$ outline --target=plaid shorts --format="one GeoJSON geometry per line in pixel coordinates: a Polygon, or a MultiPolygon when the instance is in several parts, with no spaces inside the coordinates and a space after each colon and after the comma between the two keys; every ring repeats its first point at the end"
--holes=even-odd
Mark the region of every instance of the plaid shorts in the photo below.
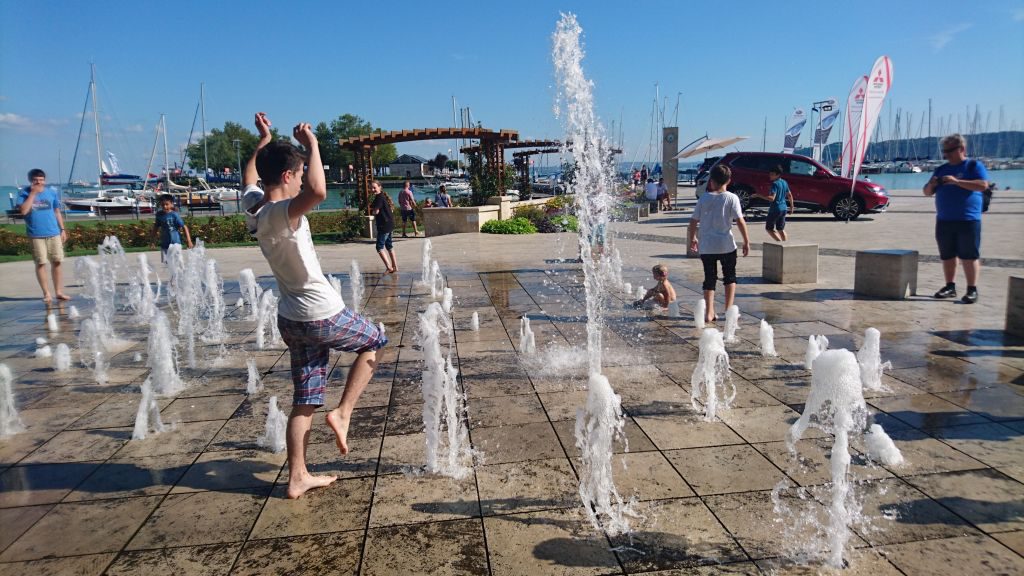
{"type": "Polygon", "coordinates": [[[387,344],[388,340],[378,327],[363,317],[346,308],[334,316],[321,320],[308,322],[294,321],[278,315],[278,325],[282,338],[290,350],[292,379],[294,388],[293,404],[323,406],[327,381],[330,349],[359,353],[378,350],[387,344]]]}

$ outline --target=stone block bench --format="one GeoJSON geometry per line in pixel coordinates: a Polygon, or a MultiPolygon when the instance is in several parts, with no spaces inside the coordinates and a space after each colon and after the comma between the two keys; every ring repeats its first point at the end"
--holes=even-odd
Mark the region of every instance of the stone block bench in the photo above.
{"type": "Polygon", "coordinates": [[[1010,276],[1008,280],[1009,286],[1008,285],[1006,316],[1005,321],[1005,331],[1010,334],[1015,336],[1024,337],[1024,277],[1016,276],[1010,276]]]}
{"type": "Polygon", "coordinates": [[[809,283],[817,283],[818,277],[818,244],[795,244],[766,242],[762,244],[763,253],[762,266],[762,277],[767,282],[786,284],[809,283]]]}
{"type": "Polygon", "coordinates": [[[856,252],[855,263],[854,293],[859,295],[895,299],[906,299],[908,290],[910,294],[916,296],[919,252],[912,250],[872,250],[856,252]]]}

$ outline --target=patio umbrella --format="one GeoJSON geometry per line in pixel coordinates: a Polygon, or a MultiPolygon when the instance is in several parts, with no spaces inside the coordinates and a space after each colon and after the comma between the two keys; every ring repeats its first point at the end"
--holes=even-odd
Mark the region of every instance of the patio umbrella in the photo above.
{"type": "Polygon", "coordinates": [[[729,137],[731,138],[707,139],[701,141],[695,145],[688,147],[676,155],[675,158],[688,158],[715,150],[725,148],[741,141],[748,139],[750,137],[729,137]]]}

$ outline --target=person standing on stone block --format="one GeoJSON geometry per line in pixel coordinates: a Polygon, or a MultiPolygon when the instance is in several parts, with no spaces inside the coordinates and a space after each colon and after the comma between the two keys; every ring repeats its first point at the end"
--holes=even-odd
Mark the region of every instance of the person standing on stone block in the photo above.
{"type": "Polygon", "coordinates": [[[306,450],[314,412],[324,403],[330,368],[331,349],[355,353],[339,405],[326,413],[326,422],[336,436],[336,444],[342,456],[349,453],[347,437],[352,411],[376,369],[376,351],[386,345],[388,340],[379,327],[364,317],[349,310],[323,274],[312,240],[307,214],[326,199],[327,191],[317,139],[309,123],[295,125],[293,136],[303,146],[304,152],[286,140],[272,140],[269,120],[264,113],[257,113],[255,119],[259,142],[243,173],[243,208],[248,228],[258,240],[260,248],[275,277],[280,295],[277,323],[290,354],[293,396],[286,434],[289,474],[287,498],[299,498],[308,490],[328,485],[336,480],[336,475],[311,475],[306,465],[306,450]],[[303,163],[308,162],[308,172],[303,171],[303,163]]]}
{"type": "Polygon", "coordinates": [[[983,191],[988,188],[988,173],[983,163],[975,159],[968,159],[966,151],[966,140],[961,134],[952,134],[941,139],[940,146],[947,163],[938,167],[922,190],[925,196],[935,196],[936,212],[935,234],[946,284],[933,296],[940,299],[956,297],[955,277],[958,258],[962,265],[968,289],[960,301],[966,304],[974,304],[978,299],[977,283],[980,272],[981,217],[983,209],[983,191]]]}
{"type": "Polygon", "coordinates": [[[777,241],[787,241],[788,237],[785,231],[786,221],[786,215],[794,213],[794,199],[787,182],[782,177],[782,168],[779,164],[768,171],[772,183],[770,193],[765,198],[770,202],[766,220],[766,229],[769,235],[777,241]]]}
{"type": "Polygon", "coordinates": [[[59,300],[71,300],[63,293],[62,270],[62,261],[64,257],[63,244],[67,239],[63,217],[60,211],[61,204],[58,192],[54,187],[47,186],[45,172],[40,169],[32,169],[28,174],[29,186],[20,190],[16,204],[19,212],[25,221],[27,234],[30,240],[37,280],[43,293],[43,301],[48,305],[54,296],[59,300]],[[49,263],[53,287],[52,296],[49,289],[45,268],[49,263]]]}

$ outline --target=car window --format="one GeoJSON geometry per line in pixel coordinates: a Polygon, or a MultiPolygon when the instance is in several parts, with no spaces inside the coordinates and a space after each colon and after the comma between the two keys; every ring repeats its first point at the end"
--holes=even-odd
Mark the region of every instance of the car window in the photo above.
{"type": "Polygon", "coordinates": [[[816,168],[814,165],[804,161],[796,160],[791,160],[789,167],[788,173],[796,175],[811,176],[816,172],[816,168]]]}
{"type": "Polygon", "coordinates": [[[754,170],[767,171],[770,164],[773,164],[769,158],[759,156],[747,155],[741,155],[731,164],[736,167],[754,170]]]}

